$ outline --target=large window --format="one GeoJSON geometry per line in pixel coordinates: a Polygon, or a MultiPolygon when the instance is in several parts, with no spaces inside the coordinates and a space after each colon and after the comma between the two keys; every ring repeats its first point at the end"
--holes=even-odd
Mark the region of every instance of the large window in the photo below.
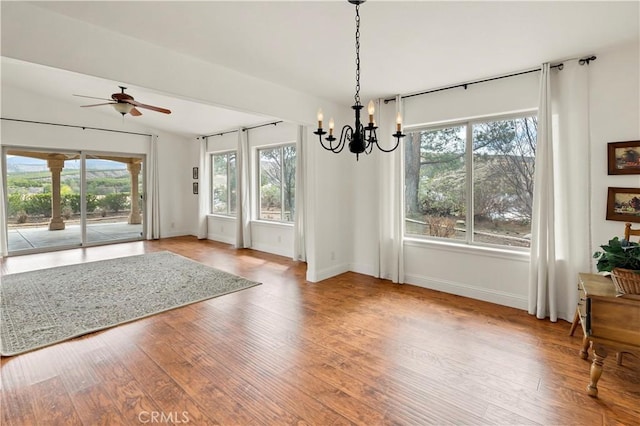
{"type": "Polygon", "coordinates": [[[212,176],[211,189],[212,193],[211,202],[211,213],[234,216],[236,215],[236,152],[228,152],[227,153],[211,154],[212,172],[212,176]]]}
{"type": "Polygon", "coordinates": [[[537,118],[533,116],[520,116],[513,118],[458,123],[447,127],[423,128],[408,132],[405,141],[405,219],[407,235],[436,237],[464,242],[519,247],[529,247],[533,189],[534,165],[537,131],[537,118]]]}
{"type": "Polygon", "coordinates": [[[144,239],[144,157],[133,154],[125,155],[114,153],[93,153],[78,151],[3,147],[2,154],[7,168],[3,170],[7,194],[7,220],[8,250],[10,254],[44,251],[75,247],[144,239]]]}
{"type": "Polygon", "coordinates": [[[259,173],[259,219],[286,222],[292,222],[295,208],[295,189],[296,155],[295,145],[283,145],[278,147],[258,149],[259,173]]]}

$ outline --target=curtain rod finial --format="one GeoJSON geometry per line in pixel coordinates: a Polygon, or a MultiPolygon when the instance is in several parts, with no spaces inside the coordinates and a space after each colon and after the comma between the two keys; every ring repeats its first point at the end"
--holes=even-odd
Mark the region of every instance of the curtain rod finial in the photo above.
{"type": "Polygon", "coordinates": [[[579,62],[580,65],[585,65],[583,64],[589,65],[591,61],[595,61],[597,58],[595,55],[591,55],[591,56],[583,58],[580,59],[579,62]]]}

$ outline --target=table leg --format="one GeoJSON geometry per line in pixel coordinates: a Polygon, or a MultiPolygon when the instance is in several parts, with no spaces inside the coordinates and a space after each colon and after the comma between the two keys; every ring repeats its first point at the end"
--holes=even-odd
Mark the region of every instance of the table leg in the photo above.
{"type": "Polygon", "coordinates": [[[582,346],[580,351],[579,354],[582,359],[588,359],[588,352],[590,344],[591,343],[587,336],[584,336],[583,339],[582,346]]]}
{"type": "Polygon", "coordinates": [[[604,359],[607,357],[607,353],[604,347],[596,344],[593,349],[594,359],[590,369],[590,383],[587,387],[587,392],[589,396],[593,397],[597,397],[598,393],[597,384],[602,374],[603,368],[604,359]]]}
{"type": "Polygon", "coordinates": [[[618,365],[622,365],[623,359],[623,355],[626,354],[635,355],[631,352],[621,351],[617,353],[616,360],[618,365]]]}
{"type": "Polygon", "coordinates": [[[578,309],[576,309],[573,320],[572,325],[570,329],[569,335],[572,337],[577,327],[580,323],[580,313],[578,309]]]}

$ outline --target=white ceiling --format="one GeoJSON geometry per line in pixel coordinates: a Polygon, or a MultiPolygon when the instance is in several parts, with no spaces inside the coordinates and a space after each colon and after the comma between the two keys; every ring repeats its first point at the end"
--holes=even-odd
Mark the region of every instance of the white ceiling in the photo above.
{"type": "MultiPolygon", "coordinates": [[[[235,129],[239,127],[248,127],[277,120],[276,118],[245,113],[169,96],[144,88],[35,64],[25,62],[3,57],[1,62],[2,72],[2,83],[77,106],[99,104],[101,100],[73,96],[73,94],[104,98],[107,103],[113,93],[120,92],[119,85],[127,87],[126,93],[132,95],[138,102],[170,109],[172,114],[168,115],[140,108],[142,116],[134,117],[127,115],[127,119],[148,127],[167,131],[189,137],[208,135],[224,130],[235,129]]],[[[119,114],[109,105],[91,108],[97,112],[119,119],[119,114]]]]}
{"type": "MultiPolygon", "coordinates": [[[[560,60],[595,53],[610,46],[639,39],[640,2],[590,1],[479,2],[370,0],[361,6],[361,95],[364,102],[370,98],[404,94],[536,67],[543,62],[560,60]]],[[[352,104],[355,81],[355,7],[344,0],[334,1],[229,1],[167,2],[144,1],[124,2],[33,2],[37,6],[80,20],[253,76],[346,105],[352,104]]],[[[192,133],[204,133],[231,127],[221,117],[220,128],[202,126],[202,120],[226,114],[211,106],[195,112],[189,101],[164,99],[162,94],[149,92],[142,88],[131,88],[130,92],[141,102],[163,106],[172,105],[175,115],[172,126],[188,126],[192,133]]],[[[99,84],[84,76],[67,76],[74,81],[67,81],[59,74],[59,86],[44,83],[38,88],[44,91],[59,90],[54,96],[66,96],[70,93],[104,96],[115,92],[119,83],[104,81],[99,84]]],[[[255,123],[268,121],[269,117],[254,117],[255,123]]],[[[31,77],[36,79],[44,77],[35,71],[31,77]]],[[[20,78],[25,82],[31,75],[23,74],[20,78]]],[[[147,118],[157,113],[150,112],[139,118],[147,118]]],[[[2,79],[7,78],[4,61],[2,79]]],[[[251,117],[237,117],[240,122],[251,117]]]]}

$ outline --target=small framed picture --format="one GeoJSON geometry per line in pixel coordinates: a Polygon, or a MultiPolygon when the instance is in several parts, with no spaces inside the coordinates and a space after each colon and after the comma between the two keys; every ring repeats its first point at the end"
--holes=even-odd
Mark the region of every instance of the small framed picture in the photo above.
{"type": "Polygon", "coordinates": [[[610,220],[630,222],[640,222],[640,188],[627,188],[609,187],[608,189],[607,210],[606,219],[610,220]]]}
{"type": "Polygon", "coordinates": [[[199,179],[198,178],[198,167],[193,167],[192,172],[192,178],[195,180],[199,179]]]}
{"type": "Polygon", "coordinates": [[[193,182],[192,187],[193,194],[198,194],[198,182],[193,182]]]}
{"type": "Polygon", "coordinates": [[[640,174],[640,141],[629,141],[625,142],[614,142],[608,143],[608,175],[633,174],[640,174]]]}

